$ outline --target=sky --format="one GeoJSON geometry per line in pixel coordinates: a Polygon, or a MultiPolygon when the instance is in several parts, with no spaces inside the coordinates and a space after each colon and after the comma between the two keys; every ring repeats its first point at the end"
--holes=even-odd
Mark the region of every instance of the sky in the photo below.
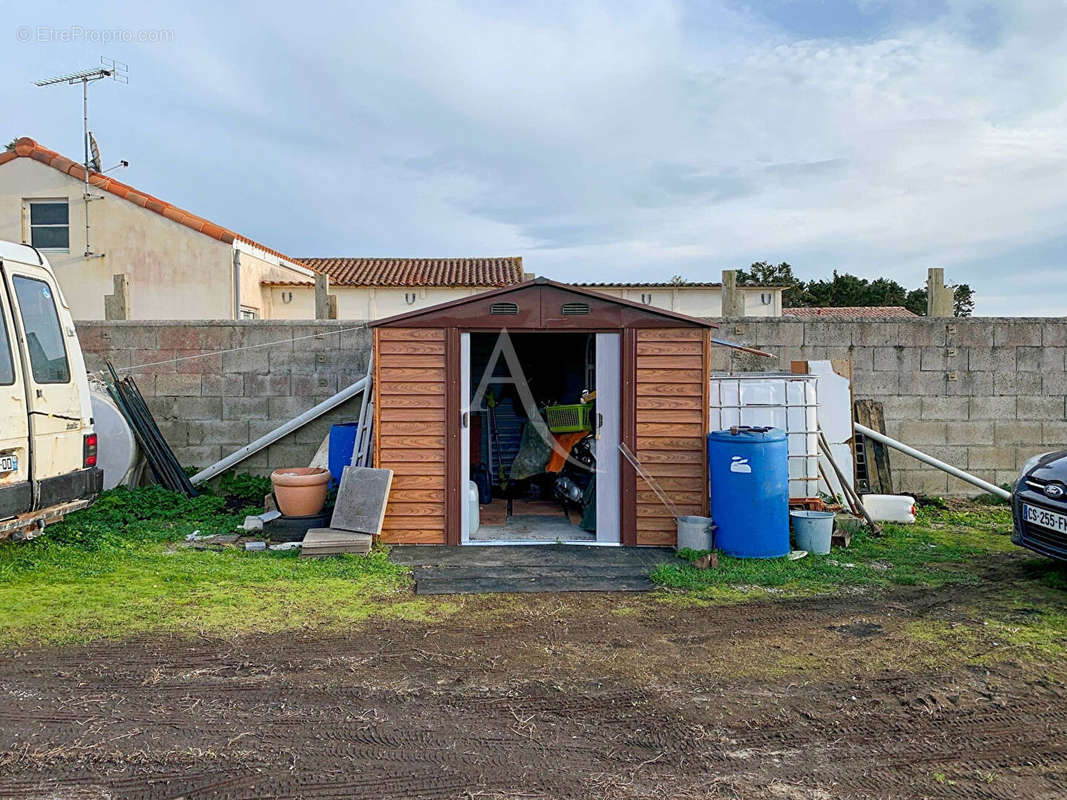
{"type": "Polygon", "coordinates": [[[110,175],[295,257],[358,256],[396,257],[523,256],[526,271],[566,281],[718,280],[722,269],[787,260],[801,279],[828,277],[834,269],[921,287],[929,266],[944,267],[948,282],[972,285],[978,315],[1063,316],[1067,307],[1067,0],[785,0],[706,2],[501,2],[221,3],[2,3],[8,42],[0,51],[7,140],[24,135],[76,159],[81,158],[81,92],[67,85],[37,88],[32,81],[94,66],[103,55],[129,64],[129,84],[101,81],[90,88],[90,121],[107,167],[125,158],[131,165],[110,175]]]}

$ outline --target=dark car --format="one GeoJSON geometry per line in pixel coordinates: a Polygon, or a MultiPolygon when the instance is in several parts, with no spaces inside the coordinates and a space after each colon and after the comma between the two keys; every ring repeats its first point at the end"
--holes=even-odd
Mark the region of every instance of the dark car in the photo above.
{"type": "Polygon", "coordinates": [[[1012,505],[1014,525],[1012,541],[1016,544],[1061,561],[1067,561],[1067,449],[1035,456],[1024,464],[1012,496],[1012,505]]]}

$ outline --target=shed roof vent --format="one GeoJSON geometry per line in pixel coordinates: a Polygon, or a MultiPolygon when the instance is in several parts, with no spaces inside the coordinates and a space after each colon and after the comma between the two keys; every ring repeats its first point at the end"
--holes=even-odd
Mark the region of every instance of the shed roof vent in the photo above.
{"type": "Polygon", "coordinates": [[[561,307],[561,313],[565,316],[590,314],[590,309],[589,304],[584,302],[569,302],[563,304],[561,307]]]}
{"type": "Polygon", "coordinates": [[[497,302],[490,305],[490,315],[517,315],[519,310],[517,304],[513,302],[497,302]]]}

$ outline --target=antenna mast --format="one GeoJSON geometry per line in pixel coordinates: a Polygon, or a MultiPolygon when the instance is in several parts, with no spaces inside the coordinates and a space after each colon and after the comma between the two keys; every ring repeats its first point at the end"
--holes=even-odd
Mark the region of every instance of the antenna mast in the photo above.
{"type": "Polygon", "coordinates": [[[91,165],[91,147],[88,117],[88,83],[109,77],[120,83],[128,83],[128,65],[108,58],[101,57],[102,67],[42,80],[36,81],[35,85],[40,87],[64,83],[71,85],[82,84],[83,94],[84,186],[83,196],[85,223],[85,248],[84,257],[89,258],[95,255],[91,250],[90,241],[89,203],[92,198],[90,194],[89,173],[91,165]]]}

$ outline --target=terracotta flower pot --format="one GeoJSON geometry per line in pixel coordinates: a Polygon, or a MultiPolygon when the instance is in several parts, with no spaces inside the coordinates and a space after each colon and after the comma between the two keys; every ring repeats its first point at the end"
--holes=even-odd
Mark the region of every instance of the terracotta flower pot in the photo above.
{"type": "Polygon", "coordinates": [[[330,475],[329,471],[324,468],[302,467],[304,468],[282,468],[274,471],[270,476],[279,511],[285,516],[310,516],[318,513],[325,503],[330,475]]]}

